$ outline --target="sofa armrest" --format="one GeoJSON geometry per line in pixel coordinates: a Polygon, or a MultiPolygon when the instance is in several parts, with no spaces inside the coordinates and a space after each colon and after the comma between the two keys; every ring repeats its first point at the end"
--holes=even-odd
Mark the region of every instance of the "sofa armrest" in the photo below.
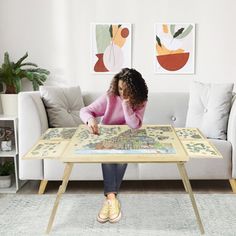
{"type": "Polygon", "coordinates": [[[236,178],[236,96],[234,96],[233,101],[233,102],[230,113],[228,123],[227,135],[227,139],[232,145],[232,178],[236,178]]]}
{"type": "Polygon", "coordinates": [[[21,92],[18,96],[18,112],[19,124],[18,128],[19,148],[19,179],[43,179],[43,160],[22,160],[22,156],[34,145],[42,134],[48,127],[48,121],[46,111],[39,92],[21,92]]]}

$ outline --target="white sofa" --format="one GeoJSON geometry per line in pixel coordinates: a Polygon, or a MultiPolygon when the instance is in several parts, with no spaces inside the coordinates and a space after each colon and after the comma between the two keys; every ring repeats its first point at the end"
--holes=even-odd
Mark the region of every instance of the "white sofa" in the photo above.
{"type": "MultiPolygon", "coordinates": [[[[36,142],[40,136],[48,127],[48,121],[46,111],[39,92],[23,92],[19,94],[19,169],[20,179],[29,180],[42,180],[39,192],[43,193],[46,187],[47,181],[57,180],[61,180],[64,168],[64,166],[61,162],[53,160],[22,160],[21,158],[36,142]]],[[[229,179],[234,192],[236,192],[236,104],[235,101],[232,105],[228,123],[228,127],[227,140],[222,140],[210,139],[223,155],[224,159],[191,159],[186,165],[187,171],[190,179],[229,179]]],[[[188,106],[189,93],[150,93],[147,107],[144,118],[144,124],[170,124],[176,127],[184,127],[185,125],[188,106]]],[[[175,164],[129,164],[124,179],[127,180],[141,180],[180,179],[179,173],[175,164]]],[[[101,164],[81,164],[75,166],[71,175],[71,180],[102,180],[101,164]]],[[[86,106],[101,94],[94,93],[83,94],[83,99],[86,106]]]]}

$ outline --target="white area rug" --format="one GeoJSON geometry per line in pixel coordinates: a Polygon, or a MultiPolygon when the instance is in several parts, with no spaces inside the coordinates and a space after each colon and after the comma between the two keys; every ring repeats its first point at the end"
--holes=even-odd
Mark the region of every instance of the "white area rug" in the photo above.
{"type": "MultiPolygon", "coordinates": [[[[49,235],[66,235],[71,236],[75,235],[84,236],[101,236],[114,236],[118,235],[131,236],[183,236],[200,235],[200,233],[190,201],[188,194],[165,194],[161,193],[135,194],[120,194],[123,216],[120,222],[115,224],[107,223],[101,224],[96,221],[96,215],[103,201],[102,194],[67,194],[65,193],[61,199],[55,219],[51,234],[49,235]]],[[[44,234],[55,198],[55,195],[44,195],[0,194],[0,236],[11,235],[33,235],[46,235],[44,234]]],[[[195,196],[199,210],[205,229],[205,235],[219,235],[230,236],[236,235],[236,196],[233,194],[195,194],[195,196]]]]}

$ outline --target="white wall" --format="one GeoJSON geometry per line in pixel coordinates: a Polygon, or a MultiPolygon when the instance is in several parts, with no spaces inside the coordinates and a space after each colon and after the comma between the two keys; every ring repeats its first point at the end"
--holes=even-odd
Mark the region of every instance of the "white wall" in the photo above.
{"type": "Polygon", "coordinates": [[[83,91],[106,91],[113,75],[96,75],[90,73],[90,22],[128,22],[133,23],[133,67],[140,71],[146,80],[150,91],[187,91],[191,81],[196,80],[207,82],[234,82],[236,74],[236,32],[235,28],[236,16],[236,0],[144,0],[122,0],[116,1],[108,0],[0,0],[0,63],[3,59],[3,53],[7,50],[15,61],[28,50],[29,60],[51,71],[50,79],[46,84],[67,85],[80,85],[83,91]],[[155,22],[189,22],[196,23],[196,71],[194,75],[162,75],[154,74],[153,61],[153,30],[155,22]]]}

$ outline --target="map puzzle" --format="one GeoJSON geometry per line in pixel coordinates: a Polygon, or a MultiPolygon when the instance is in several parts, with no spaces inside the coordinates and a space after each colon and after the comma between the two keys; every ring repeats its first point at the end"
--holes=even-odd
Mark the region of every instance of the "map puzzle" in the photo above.
{"type": "Polygon", "coordinates": [[[115,126],[111,127],[107,126],[103,126],[99,128],[99,135],[91,134],[87,128],[83,126],[80,126],[77,131],[72,142],[74,143],[74,151],[76,154],[95,153],[130,153],[155,153],[172,154],[176,153],[175,149],[170,141],[171,141],[172,137],[172,131],[171,127],[152,127],[142,128],[135,130],[130,129],[126,126],[115,126]],[[165,128],[165,134],[163,134],[163,128],[165,128]],[[167,136],[167,132],[169,135],[167,136]]]}
{"type": "Polygon", "coordinates": [[[25,159],[41,159],[46,158],[57,159],[61,157],[66,150],[71,152],[74,157],[84,154],[128,154],[166,154],[170,155],[178,153],[177,142],[179,138],[185,150],[190,157],[209,157],[222,158],[222,156],[214,146],[205,138],[197,128],[174,128],[169,125],[145,125],[138,129],[131,129],[125,125],[118,125],[114,126],[110,125],[99,125],[99,135],[91,134],[86,125],[81,125],[77,128],[50,128],[45,132],[37,143],[25,157],[25,159]]]}

